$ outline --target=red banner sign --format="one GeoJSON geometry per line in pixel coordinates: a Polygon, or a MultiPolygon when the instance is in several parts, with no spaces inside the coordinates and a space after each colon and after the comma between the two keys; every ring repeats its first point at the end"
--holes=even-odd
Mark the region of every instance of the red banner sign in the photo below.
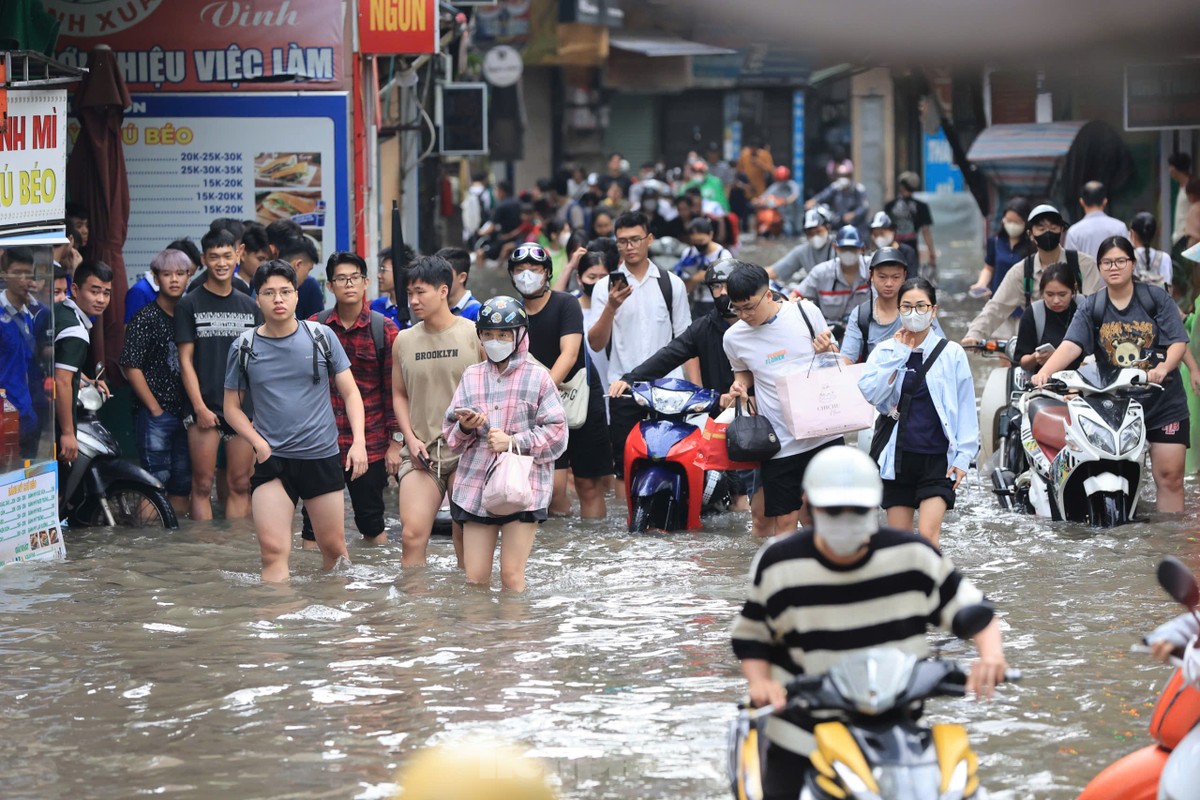
{"type": "Polygon", "coordinates": [[[343,60],[344,17],[341,3],[326,0],[101,0],[44,0],[47,10],[61,21],[57,60],[69,66],[84,67],[90,50],[101,43],[113,48],[130,92],[181,91],[278,91],[285,88],[332,90],[344,87],[343,60]]]}
{"type": "Polygon", "coordinates": [[[438,52],[439,33],[438,28],[438,0],[358,0],[358,31],[360,52],[368,54],[432,54],[438,52]]]}

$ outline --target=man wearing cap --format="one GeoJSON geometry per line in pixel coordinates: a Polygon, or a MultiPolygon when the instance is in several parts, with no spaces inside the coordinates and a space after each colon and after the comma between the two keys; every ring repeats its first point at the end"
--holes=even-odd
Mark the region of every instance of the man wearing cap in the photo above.
{"type": "Polygon", "coordinates": [[[1033,209],[1027,222],[1027,234],[1036,245],[1037,251],[1009,270],[990,299],[972,322],[961,344],[971,345],[992,337],[1016,308],[1027,308],[1035,300],[1040,299],[1040,277],[1046,267],[1056,263],[1066,263],[1078,276],[1082,295],[1092,294],[1103,287],[1103,282],[1092,255],[1062,248],[1061,243],[1066,224],[1058,210],[1049,204],[1042,204],[1033,209]]]}
{"type": "Polygon", "coordinates": [[[875,214],[870,223],[870,237],[875,251],[886,248],[898,249],[903,256],[908,278],[919,276],[919,268],[920,264],[916,250],[911,246],[898,240],[896,224],[886,212],[880,211],[875,214]]]}
{"type": "MultiPolygon", "coordinates": [[[[899,309],[899,290],[908,277],[908,265],[902,252],[896,247],[881,247],[871,256],[870,264],[871,299],[857,307],[848,320],[844,337],[841,342],[840,351],[847,364],[864,363],[876,345],[893,337],[902,326],[899,309]]],[[[944,338],[945,334],[936,316],[932,322],[932,330],[944,338]]]]}
{"type": "MultiPolygon", "coordinates": [[[[754,706],[786,707],[786,684],[799,675],[821,675],[849,655],[871,648],[891,647],[921,658],[929,655],[928,625],[950,631],[955,614],[965,607],[987,602],[982,593],[956,570],[950,559],[914,533],[880,526],[877,513],[884,489],[876,463],[856,448],[835,445],[814,455],[802,483],[813,517],[813,527],[769,541],[755,557],[747,599],[732,628],[732,642],[754,706]]],[[[815,745],[812,732],[817,720],[799,710],[790,709],[769,718],[765,727],[768,744],[763,772],[763,800],[792,800],[799,796],[815,745]]],[[[978,652],[967,682],[967,690],[988,697],[1007,669],[999,623],[996,619],[972,637],[978,652]]]]}
{"type": "Polygon", "coordinates": [[[863,254],[864,248],[863,241],[854,225],[844,225],[838,232],[836,243],[837,257],[815,266],[798,288],[799,294],[817,305],[830,325],[844,325],[850,314],[856,307],[869,299],[870,287],[869,265],[863,254]]]}
{"type": "Polygon", "coordinates": [[[803,225],[805,241],[791,250],[779,260],[769,267],[767,271],[772,280],[783,282],[803,279],[816,265],[834,258],[830,219],[823,207],[807,209],[804,214],[803,225]]]}

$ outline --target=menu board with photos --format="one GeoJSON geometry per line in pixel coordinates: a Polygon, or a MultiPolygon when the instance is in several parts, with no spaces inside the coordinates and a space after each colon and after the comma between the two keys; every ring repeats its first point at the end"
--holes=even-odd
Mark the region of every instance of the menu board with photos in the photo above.
{"type": "Polygon", "coordinates": [[[122,131],[131,200],[129,227],[124,253],[131,284],[169,242],[187,235],[198,242],[211,220],[224,216],[268,224],[280,219],[293,219],[316,245],[319,255],[349,248],[347,95],[338,93],[291,95],[136,95],[122,131]]]}
{"type": "Polygon", "coordinates": [[[0,475],[0,565],[21,561],[65,558],[66,552],[58,517],[57,496],[57,463],[50,462],[0,475]]]}

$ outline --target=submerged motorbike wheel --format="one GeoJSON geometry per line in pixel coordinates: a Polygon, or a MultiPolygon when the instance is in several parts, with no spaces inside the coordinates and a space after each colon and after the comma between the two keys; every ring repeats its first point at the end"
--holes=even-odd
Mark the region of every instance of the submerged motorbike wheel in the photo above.
{"type": "Polygon", "coordinates": [[[1122,492],[1098,492],[1089,498],[1091,522],[1093,526],[1104,528],[1116,527],[1129,521],[1125,513],[1124,500],[1122,492]]]}
{"type": "MultiPolygon", "coordinates": [[[[116,482],[110,487],[105,499],[116,527],[135,528],[159,528],[173,529],[178,527],[177,517],[165,494],[146,486],[129,482],[116,482]]],[[[81,510],[78,521],[84,526],[107,526],[103,505],[98,500],[89,504],[87,509],[81,510]]]]}

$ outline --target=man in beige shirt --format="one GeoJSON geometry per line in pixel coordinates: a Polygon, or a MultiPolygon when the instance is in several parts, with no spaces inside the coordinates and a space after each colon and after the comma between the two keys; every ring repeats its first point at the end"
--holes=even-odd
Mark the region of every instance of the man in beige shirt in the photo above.
{"type": "MultiPolygon", "coordinates": [[[[397,479],[399,484],[399,511],[402,524],[402,566],[425,565],[427,546],[441,501],[451,486],[459,458],[442,439],[442,421],[465,369],[483,359],[475,322],[454,315],[447,298],[455,275],[449,262],[438,256],[418,257],[407,272],[407,303],[419,323],[399,333],[393,345],[393,404],[398,426],[404,442],[397,479]]],[[[462,565],[462,530],[456,523],[453,533],[456,555],[462,565]]]]}
{"type": "Polygon", "coordinates": [[[970,325],[962,344],[971,345],[988,339],[1010,316],[1015,309],[1025,307],[1034,300],[1040,299],[1040,277],[1045,268],[1056,263],[1078,264],[1083,296],[1102,289],[1103,283],[1093,256],[1063,248],[1060,243],[1067,224],[1057,209],[1047,204],[1041,204],[1032,211],[1027,223],[1027,232],[1038,248],[1032,258],[1032,274],[1026,282],[1026,260],[1013,265],[1001,282],[994,294],[970,325]]]}

